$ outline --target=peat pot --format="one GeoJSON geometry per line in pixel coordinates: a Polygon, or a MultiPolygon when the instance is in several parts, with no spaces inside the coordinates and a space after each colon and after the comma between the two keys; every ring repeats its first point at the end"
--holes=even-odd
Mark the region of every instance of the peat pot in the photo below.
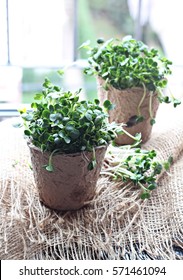
{"type": "Polygon", "coordinates": [[[29,143],[28,144],[30,149],[31,159],[34,177],[38,190],[40,199],[44,204],[50,208],[58,210],[74,210],[78,209],[82,207],[89,201],[94,197],[97,181],[98,180],[107,147],[108,146],[100,146],[95,149],[95,154],[97,163],[93,170],[88,170],[88,163],[92,160],[93,152],[84,152],[72,154],[60,154],[54,155],[52,159],[52,163],[54,170],[52,173],[43,168],[44,165],[48,164],[50,153],[42,153],[40,149],[29,143]]]}
{"type": "MultiPolygon", "coordinates": [[[[98,95],[101,105],[107,99],[111,101],[115,105],[114,109],[109,111],[109,122],[123,123],[127,125],[123,128],[132,135],[134,136],[135,134],[140,132],[142,136],[142,142],[145,143],[149,138],[151,134],[152,129],[152,125],[150,123],[149,103],[150,99],[150,93],[147,91],[144,99],[140,107],[141,116],[145,117],[143,121],[135,124],[129,121],[135,116],[137,116],[138,112],[137,108],[142,100],[144,93],[144,88],[134,87],[123,90],[119,90],[109,85],[106,91],[103,86],[104,84],[104,80],[97,76],[98,95]]],[[[131,144],[135,141],[127,135],[119,135],[115,140],[116,144],[121,145],[127,144],[131,144]]],[[[151,105],[153,118],[155,118],[157,110],[159,106],[159,101],[155,92],[152,97],[152,103],[151,105]]]]}

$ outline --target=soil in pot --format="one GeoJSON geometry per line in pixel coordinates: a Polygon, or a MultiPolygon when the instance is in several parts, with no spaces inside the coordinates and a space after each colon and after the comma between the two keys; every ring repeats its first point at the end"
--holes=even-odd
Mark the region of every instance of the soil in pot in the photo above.
{"type": "MultiPolygon", "coordinates": [[[[98,91],[98,97],[101,104],[107,99],[111,101],[111,103],[115,104],[115,109],[108,111],[109,117],[109,123],[114,121],[117,123],[123,123],[128,125],[123,128],[132,135],[135,136],[135,134],[140,132],[142,136],[142,142],[145,143],[149,138],[151,134],[152,130],[152,126],[150,123],[151,117],[149,111],[150,93],[147,91],[144,99],[140,107],[141,114],[144,118],[143,122],[136,123],[132,121],[138,113],[138,106],[140,103],[144,94],[144,88],[134,87],[129,89],[121,90],[116,89],[112,86],[108,86],[108,90],[105,90],[103,86],[104,85],[104,81],[101,77],[97,77],[98,91]]],[[[121,145],[129,144],[133,144],[134,140],[126,135],[119,135],[115,140],[116,144],[121,145]]],[[[151,107],[152,117],[155,118],[159,105],[159,101],[156,94],[153,94],[151,107]]]]}
{"type": "Polygon", "coordinates": [[[108,146],[100,146],[95,149],[95,154],[97,163],[93,170],[88,170],[88,165],[91,161],[93,156],[93,152],[84,152],[72,154],[58,154],[53,156],[52,161],[54,171],[52,172],[47,171],[43,166],[47,164],[49,159],[50,153],[42,153],[40,149],[29,143],[28,145],[30,149],[31,159],[35,182],[37,186],[40,200],[47,206],[50,208],[58,210],[75,210],[80,208],[87,204],[94,196],[97,183],[107,147],[108,146]]]}

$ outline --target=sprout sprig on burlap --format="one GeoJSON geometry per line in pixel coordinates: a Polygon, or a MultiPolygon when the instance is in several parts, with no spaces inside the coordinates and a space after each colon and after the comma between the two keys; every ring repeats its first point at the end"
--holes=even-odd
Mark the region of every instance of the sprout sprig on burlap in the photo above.
{"type": "Polygon", "coordinates": [[[136,187],[140,188],[140,195],[141,199],[150,198],[151,191],[157,188],[158,184],[157,182],[158,176],[160,176],[164,171],[168,173],[168,171],[172,163],[173,159],[171,156],[166,161],[162,161],[158,160],[156,150],[150,150],[150,151],[139,148],[135,148],[129,145],[130,146],[125,146],[116,148],[111,146],[108,150],[105,160],[104,166],[102,170],[101,174],[108,176],[115,181],[128,182],[132,182],[136,187]]]}

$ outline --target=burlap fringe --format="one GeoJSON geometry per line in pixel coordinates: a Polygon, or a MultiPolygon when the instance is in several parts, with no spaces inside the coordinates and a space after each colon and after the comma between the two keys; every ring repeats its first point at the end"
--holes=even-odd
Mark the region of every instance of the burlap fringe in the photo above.
{"type": "Polygon", "coordinates": [[[57,212],[49,209],[40,203],[34,182],[32,172],[29,166],[30,162],[29,152],[21,130],[14,129],[9,122],[4,122],[0,125],[1,129],[0,150],[0,215],[1,219],[0,226],[0,259],[40,259],[44,260],[59,259],[143,259],[147,258],[158,259],[183,259],[183,255],[177,253],[176,248],[183,248],[183,152],[183,122],[180,118],[171,128],[171,132],[165,128],[153,136],[144,147],[148,149],[157,149],[159,160],[166,160],[170,154],[174,157],[174,163],[170,171],[171,177],[164,173],[159,180],[159,187],[152,194],[150,199],[143,201],[139,199],[139,191],[131,183],[111,182],[107,177],[101,176],[97,186],[96,194],[93,200],[88,203],[85,208],[74,212],[57,212]]]}

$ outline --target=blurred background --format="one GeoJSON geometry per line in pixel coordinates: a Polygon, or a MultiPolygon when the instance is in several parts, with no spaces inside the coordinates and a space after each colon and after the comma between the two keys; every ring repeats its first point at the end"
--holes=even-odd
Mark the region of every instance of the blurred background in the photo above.
{"type": "Polygon", "coordinates": [[[88,77],[83,74],[83,69],[86,65],[86,51],[78,49],[81,44],[87,40],[91,40],[91,46],[95,46],[97,38],[103,37],[106,40],[112,37],[121,39],[126,35],[131,35],[135,38],[141,40],[149,46],[157,48],[173,63],[172,69],[173,73],[168,85],[172,93],[179,98],[183,95],[183,57],[182,52],[183,48],[182,33],[183,19],[182,15],[183,5],[183,1],[175,0],[99,0],[0,0],[0,118],[16,115],[20,104],[30,104],[35,93],[41,91],[44,78],[47,77],[57,84],[62,86],[67,90],[76,90],[82,87],[82,98],[84,98],[92,100],[97,97],[96,86],[96,82],[94,77],[88,77]],[[65,74],[62,80],[56,71],[65,67],[65,74]]]}

